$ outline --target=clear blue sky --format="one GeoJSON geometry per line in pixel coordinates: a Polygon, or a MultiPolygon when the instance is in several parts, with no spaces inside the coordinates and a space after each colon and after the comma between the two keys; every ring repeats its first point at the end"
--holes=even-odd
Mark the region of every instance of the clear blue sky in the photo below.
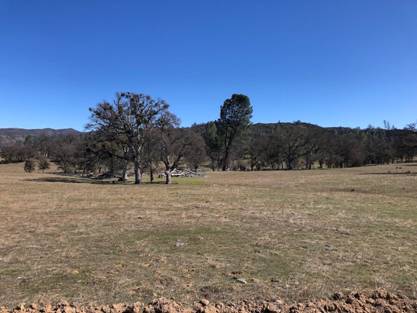
{"type": "Polygon", "coordinates": [[[369,124],[380,126],[385,118],[398,127],[417,120],[417,0],[411,0],[226,0],[127,1],[81,0],[62,1],[50,0],[0,0],[0,127],[41,128],[45,127],[82,129],[88,120],[88,108],[105,99],[110,101],[116,91],[137,91],[167,100],[184,125],[216,119],[222,101],[233,93],[244,93],[250,97],[254,108],[254,122],[268,122],[301,120],[327,126],[345,125],[365,127],[369,124]]]}

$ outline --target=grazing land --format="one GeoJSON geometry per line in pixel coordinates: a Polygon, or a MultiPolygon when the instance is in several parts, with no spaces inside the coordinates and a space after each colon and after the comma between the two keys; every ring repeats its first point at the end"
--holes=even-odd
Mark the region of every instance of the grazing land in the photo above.
{"type": "Polygon", "coordinates": [[[186,304],[204,298],[214,301],[237,301],[243,299],[280,297],[292,302],[330,295],[335,291],[383,288],[413,297],[417,296],[417,164],[409,164],[328,170],[209,173],[205,178],[176,178],[173,185],[145,184],[141,186],[103,183],[92,180],[59,175],[52,172],[25,174],[22,164],[0,165],[0,303],[9,305],[25,302],[69,300],[84,303],[108,303],[146,301],[163,296],[186,304]]]}

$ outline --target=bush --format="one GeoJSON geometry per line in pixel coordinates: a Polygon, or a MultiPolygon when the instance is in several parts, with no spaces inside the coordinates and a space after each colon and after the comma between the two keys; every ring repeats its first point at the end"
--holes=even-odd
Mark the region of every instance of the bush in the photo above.
{"type": "Polygon", "coordinates": [[[48,169],[50,168],[50,164],[48,160],[45,158],[41,158],[39,161],[38,165],[38,169],[42,171],[43,172],[48,169]]]}
{"type": "Polygon", "coordinates": [[[27,159],[24,164],[24,171],[28,173],[30,173],[34,171],[35,170],[35,166],[36,164],[34,160],[32,159],[27,159]]]}

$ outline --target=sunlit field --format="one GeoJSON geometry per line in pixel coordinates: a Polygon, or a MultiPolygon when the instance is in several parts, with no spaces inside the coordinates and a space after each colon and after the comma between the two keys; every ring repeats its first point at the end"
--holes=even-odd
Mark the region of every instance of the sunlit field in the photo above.
{"type": "Polygon", "coordinates": [[[204,178],[174,178],[174,185],[146,184],[141,186],[104,183],[50,173],[24,173],[22,164],[0,165],[0,304],[28,303],[41,300],[112,303],[150,300],[162,296],[188,304],[204,297],[216,301],[228,301],[246,298],[268,298],[276,296],[295,301],[324,296],[337,291],[383,287],[415,298],[417,289],[417,164],[409,164],[329,170],[208,173],[204,178]]]}

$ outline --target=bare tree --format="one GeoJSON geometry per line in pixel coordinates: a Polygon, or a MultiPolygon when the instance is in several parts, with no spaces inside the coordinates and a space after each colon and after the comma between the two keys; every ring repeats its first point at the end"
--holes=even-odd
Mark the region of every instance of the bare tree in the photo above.
{"type": "Polygon", "coordinates": [[[159,143],[160,159],[165,167],[165,173],[166,184],[171,184],[172,171],[178,168],[179,164],[185,156],[190,154],[190,149],[192,148],[195,137],[195,134],[189,129],[178,128],[180,121],[174,114],[168,112],[161,118],[158,126],[159,136],[159,143]]]}
{"type": "Polygon", "coordinates": [[[200,134],[196,132],[192,129],[188,130],[187,129],[189,145],[187,149],[185,156],[185,160],[188,166],[193,170],[197,171],[201,164],[207,159],[207,155],[205,147],[205,143],[204,140],[200,134]]]}

